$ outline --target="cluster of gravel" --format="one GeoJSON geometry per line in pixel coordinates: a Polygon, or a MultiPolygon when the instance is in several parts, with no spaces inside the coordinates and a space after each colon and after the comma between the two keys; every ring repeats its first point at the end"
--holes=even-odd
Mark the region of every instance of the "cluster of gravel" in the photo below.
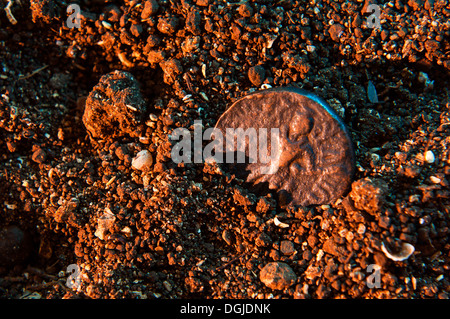
{"type": "Polygon", "coordinates": [[[81,28],[68,29],[66,7],[55,0],[30,0],[30,6],[15,3],[10,10],[19,23],[13,26],[3,14],[0,18],[0,255],[12,254],[10,259],[0,258],[0,294],[6,297],[74,298],[449,298],[449,190],[450,160],[448,131],[449,111],[450,30],[448,0],[380,1],[380,30],[367,25],[369,1],[245,1],[237,3],[216,0],[164,1],[73,1],[81,7],[81,28]],[[171,134],[177,126],[193,130],[194,120],[201,119],[204,128],[213,127],[228,105],[253,90],[287,85],[297,86],[321,96],[343,117],[355,143],[357,172],[350,193],[334,203],[315,207],[281,207],[275,195],[250,193],[242,181],[222,167],[203,164],[175,164],[171,159],[171,134]],[[72,263],[77,265],[79,282],[67,284],[72,263]],[[366,96],[369,82],[375,88],[370,99],[366,96]],[[367,283],[379,274],[379,284],[374,287],[367,283]],[[101,119],[91,126],[87,113],[101,119]],[[372,103],[374,91],[379,102],[372,103]]]}

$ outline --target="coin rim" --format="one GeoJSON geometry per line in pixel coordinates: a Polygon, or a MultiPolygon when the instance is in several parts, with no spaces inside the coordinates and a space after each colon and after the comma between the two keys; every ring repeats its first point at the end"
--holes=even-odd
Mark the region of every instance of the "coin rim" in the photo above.
{"type": "MultiPolygon", "coordinates": [[[[325,109],[325,110],[337,123],[343,132],[346,137],[349,144],[349,153],[351,164],[350,180],[353,180],[356,172],[356,160],[355,147],[350,134],[349,130],[346,125],[344,121],[337,113],[324,99],[309,91],[297,87],[291,86],[286,87],[281,87],[273,88],[262,90],[255,91],[248,94],[240,98],[231,104],[231,106],[226,109],[216,122],[215,129],[217,129],[220,122],[237,104],[253,95],[260,94],[265,94],[271,92],[277,92],[281,93],[286,92],[290,92],[298,94],[306,97],[310,99],[318,104],[325,109]]],[[[347,187],[343,194],[347,193],[351,186],[351,182],[347,187]]]]}

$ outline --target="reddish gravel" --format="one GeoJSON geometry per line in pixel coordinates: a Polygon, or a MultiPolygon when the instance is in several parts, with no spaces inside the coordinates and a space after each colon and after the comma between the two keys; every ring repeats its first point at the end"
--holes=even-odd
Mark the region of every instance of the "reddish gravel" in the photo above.
{"type": "Polygon", "coordinates": [[[447,0],[379,1],[381,30],[368,28],[366,8],[373,1],[301,1],[297,0],[228,2],[224,0],[72,1],[81,7],[81,28],[68,29],[66,7],[59,1],[42,0],[14,1],[9,9],[16,22],[5,14],[5,0],[0,7],[0,298],[449,298],[450,244],[448,240],[450,223],[450,141],[449,137],[450,11],[447,0]],[[310,91],[327,101],[344,120],[351,133],[356,153],[356,174],[350,192],[336,202],[316,207],[286,207],[271,193],[255,194],[223,167],[203,164],[175,164],[171,159],[171,134],[178,126],[193,130],[194,120],[202,120],[203,128],[213,127],[226,108],[239,98],[258,89],[292,85],[310,91]],[[138,170],[132,167],[133,158],[146,149],[152,157],[151,170],[138,170]],[[402,256],[405,242],[414,246],[414,252],[402,261],[393,261],[384,251],[387,246],[392,256],[402,256]],[[120,73],[125,84],[106,88],[105,77],[120,73]],[[82,117],[86,110],[103,119],[87,129],[82,117]],[[367,284],[379,273],[378,285],[367,284]]]}

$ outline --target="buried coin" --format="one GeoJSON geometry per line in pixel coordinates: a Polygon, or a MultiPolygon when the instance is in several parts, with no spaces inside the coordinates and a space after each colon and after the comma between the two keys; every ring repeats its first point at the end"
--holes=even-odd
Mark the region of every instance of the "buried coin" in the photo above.
{"type": "Polygon", "coordinates": [[[278,88],[255,92],[240,99],[230,106],[217,122],[216,126],[226,138],[223,142],[223,149],[227,157],[226,163],[236,176],[244,179],[253,190],[271,190],[276,192],[281,206],[289,204],[307,206],[333,203],[349,189],[355,169],[355,157],[350,135],[343,121],[325,101],[313,94],[298,88],[290,87],[288,88],[278,88]],[[244,162],[237,160],[232,161],[228,159],[241,156],[246,158],[244,162]],[[251,147],[259,144],[257,148],[251,147]]]}

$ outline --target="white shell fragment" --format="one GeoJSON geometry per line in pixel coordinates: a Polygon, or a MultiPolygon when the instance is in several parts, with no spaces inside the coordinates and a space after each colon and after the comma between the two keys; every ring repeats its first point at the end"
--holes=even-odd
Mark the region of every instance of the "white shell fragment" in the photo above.
{"type": "Polygon", "coordinates": [[[269,35],[266,43],[266,48],[268,49],[272,48],[273,44],[277,38],[279,36],[275,35],[269,35]]]}
{"type": "Polygon", "coordinates": [[[273,87],[269,84],[265,83],[261,85],[261,89],[263,89],[263,90],[272,88],[273,87]]]}
{"type": "Polygon", "coordinates": [[[435,161],[435,157],[434,153],[430,150],[429,149],[426,153],[425,151],[424,157],[426,162],[430,164],[434,163],[435,161]]]}
{"type": "Polygon", "coordinates": [[[408,243],[403,243],[402,245],[402,249],[398,252],[394,253],[388,250],[385,245],[386,244],[382,243],[381,248],[381,249],[386,256],[392,260],[397,261],[402,261],[407,259],[412,255],[415,250],[414,246],[408,243]]]}
{"type": "Polygon", "coordinates": [[[147,150],[143,150],[138,153],[132,160],[132,167],[137,170],[146,170],[150,169],[150,168],[153,163],[153,159],[149,151],[147,150]]]}
{"type": "Polygon", "coordinates": [[[275,226],[282,228],[288,228],[289,226],[289,225],[280,221],[277,216],[273,219],[275,226]]]}
{"type": "Polygon", "coordinates": [[[307,51],[311,53],[315,51],[316,49],[316,47],[312,45],[307,45],[306,47],[307,51]]]}
{"type": "Polygon", "coordinates": [[[441,183],[441,179],[435,176],[430,176],[430,181],[435,184],[437,184],[441,183]]]}

